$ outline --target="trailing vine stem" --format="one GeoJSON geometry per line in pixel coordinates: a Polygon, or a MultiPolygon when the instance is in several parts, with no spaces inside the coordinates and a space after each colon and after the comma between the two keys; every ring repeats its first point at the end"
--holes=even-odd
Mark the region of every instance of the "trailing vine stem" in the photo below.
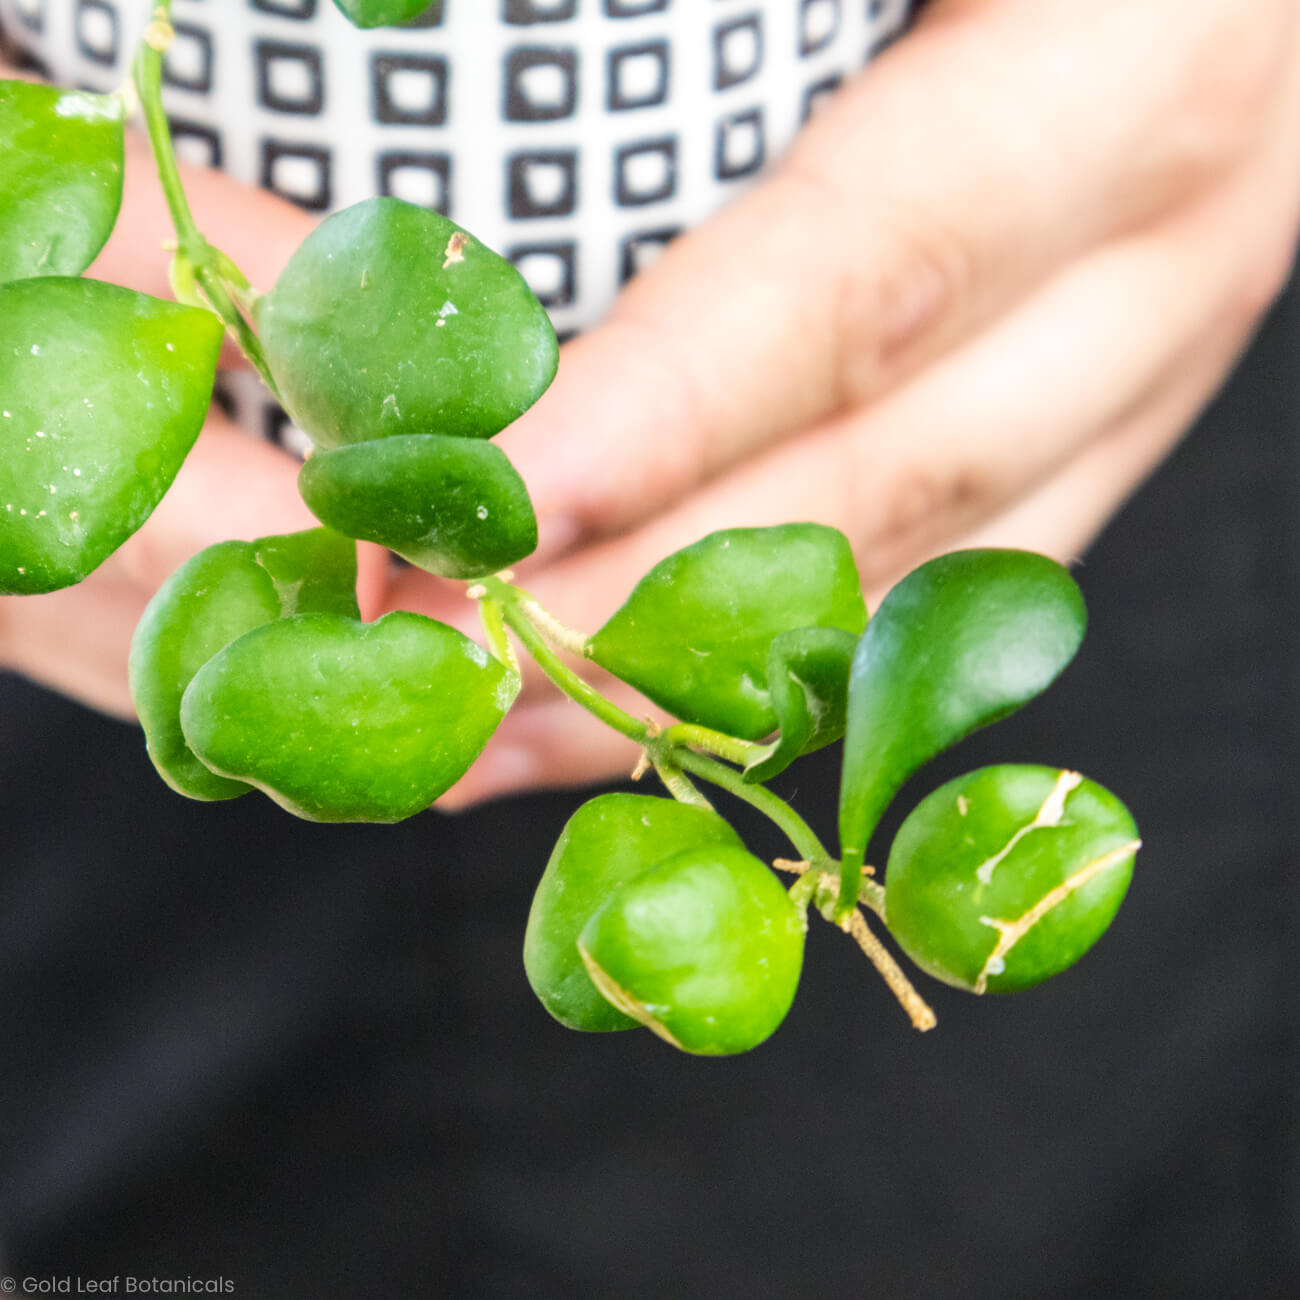
{"type": "Polygon", "coordinates": [[[280,397],[258,336],[236,302],[231,286],[244,298],[249,285],[231,260],[208,242],[198,229],[186,196],[160,94],[163,57],[175,34],[171,22],[171,0],[157,0],[153,7],[151,21],[138,48],[133,70],[134,79],[158,175],[177,236],[175,283],[191,274],[203,297],[224,324],[272,394],[280,397]]]}
{"type": "MultiPolygon", "coordinates": [[[[694,728],[682,732],[673,727],[662,730],[655,724],[636,718],[606,698],[564,663],[530,616],[539,607],[531,597],[499,577],[489,577],[478,584],[478,589],[501,608],[503,618],[541,669],[560,690],[607,725],[641,745],[652,763],[663,772],[691,774],[718,786],[759,810],[779,827],[802,857],[825,870],[839,866],[804,819],[784,800],[760,784],[746,782],[739,772],[714,758],[693,751],[675,738],[694,735],[694,728]]],[[[700,727],[707,739],[721,735],[700,727]]],[[[681,798],[673,788],[674,782],[664,781],[675,797],[681,798]]],[[[699,802],[697,790],[685,802],[699,802]]]]}

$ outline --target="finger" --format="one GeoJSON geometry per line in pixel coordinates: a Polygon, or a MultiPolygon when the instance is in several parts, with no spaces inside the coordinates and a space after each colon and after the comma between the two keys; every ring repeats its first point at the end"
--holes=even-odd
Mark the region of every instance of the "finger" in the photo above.
{"type": "MultiPolygon", "coordinates": [[[[549,692],[513,709],[469,772],[439,800],[437,806],[450,812],[510,793],[547,788],[568,788],[628,777],[635,769],[641,751],[635,742],[606,726],[549,687],[549,692]]],[[[648,705],[641,695],[620,683],[612,683],[602,692],[635,716],[667,721],[663,712],[648,705]]],[[[655,784],[655,778],[649,776],[646,783],[655,784]]]]}
{"type": "MultiPolygon", "coordinates": [[[[1068,564],[1078,556],[1113,513],[1169,452],[1245,344],[1249,331],[1243,322],[1222,321],[1187,352],[1175,374],[1132,413],[1114,425],[1029,496],[966,535],[952,539],[952,546],[1007,546],[1042,551],[1068,564]]],[[[439,804],[453,810],[520,791],[591,784],[627,775],[638,754],[637,746],[564,699],[539,693],[509,715],[477,764],[439,804]]],[[[893,580],[931,556],[922,550],[902,561],[903,567],[866,594],[873,610],[893,580]]],[[[603,690],[637,717],[646,712],[645,702],[622,684],[603,690]]]]}
{"type": "Polygon", "coordinates": [[[1173,25],[1156,6],[985,1],[934,6],[932,15],[816,118],[772,178],[674,245],[621,295],[606,325],[567,347],[553,389],[500,440],[532,488],[551,550],[585,537],[622,530],[660,510],[782,434],[876,397],[977,331],[1067,261],[1115,233],[1149,221],[1233,156],[1272,78],[1277,18],[1251,34],[1220,5],[1196,4],[1173,25]],[[1188,104],[1188,84],[1206,92],[1188,104]]]}

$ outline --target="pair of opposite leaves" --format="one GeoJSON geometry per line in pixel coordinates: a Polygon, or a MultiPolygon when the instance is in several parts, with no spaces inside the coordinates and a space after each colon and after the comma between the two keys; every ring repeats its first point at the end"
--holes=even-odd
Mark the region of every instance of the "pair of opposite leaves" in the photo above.
{"type": "MultiPolygon", "coordinates": [[[[566,824],[536,891],[525,936],[524,965],[530,984],[548,1012],[569,1028],[600,1032],[646,1026],[674,1047],[693,1053],[717,1055],[750,1050],[777,1029],[793,1002],[801,971],[806,919],[777,880],[715,812],[649,796],[610,793],[588,801],[566,824]]],[[[1076,774],[1040,767],[1003,765],[965,774],[933,792],[906,818],[889,854],[884,908],[896,940],[918,965],[940,980],[975,993],[1016,991],[1039,983],[1078,961],[1108,927],[1128,888],[1137,841],[1132,819],[1118,798],[1076,774]]]]}
{"type": "MultiPolygon", "coordinates": [[[[322,453],[302,471],[302,494],[323,521],[352,536],[377,541],[444,576],[473,577],[498,570],[532,551],[537,526],[526,490],[502,453],[484,442],[540,397],[554,374],[558,351],[550,322],[516,270],[444,217],[394,199],[375,199],[334,216],[309,237],[256,311],[269,363],[288,407],[322,453]]],[[[79,277],[108,238],[120,207],[123,157],[121,100],[17,82],[0,85],[0,328],[0,515],[0,593],[29,594],[54,590],[82,580],[143,523],[166,491],[203,425],[223,330],[214,314],[79,277]]]]}

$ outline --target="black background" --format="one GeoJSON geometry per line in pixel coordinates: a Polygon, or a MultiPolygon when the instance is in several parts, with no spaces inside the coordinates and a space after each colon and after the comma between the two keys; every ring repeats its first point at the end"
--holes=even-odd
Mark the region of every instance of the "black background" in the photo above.
{"type": "MultiPolygon", "coordinates": [[[[1074,766],[1119,792],[1146,836],[1129,898],[1108,936],[1076,969],[1033,993],[980,1001],[925,982],[941,1025],[918,1037],[850,943],[816,922],[799,1000],[782,1031],[751,1056],[720,1061],[680,1057],[646,1033],[581,1036],[555,1026],[528,992],[518,955],[531,889],[578,794],[522,798],[454,818],[430,813],[393,829],[298,824],[258,797],[203,807],[174,796],[153,776],[137,733],[12,679],[0,681],[0,1262],[17,1274],[225,1275],[241,1296],[672,1297],[1261,1297],[1294,1295],[1299,1257],[1300,901],[1294,816],[1300,304],[1294,291],[1279,306],[1246,365],[1173,460],[1121,515],[1077,572],[1093,618],[1081,656],[1047,696],[924,772],[899,800],[904,809],[948,776],[992,760],[1074,766]]],[[[828,756],[804,762],[784,785],[816,826],[833,828],[837,773],[828,756]]],[[[770,857],[786,846],[742,815],[753,848],[770,857]]]]}

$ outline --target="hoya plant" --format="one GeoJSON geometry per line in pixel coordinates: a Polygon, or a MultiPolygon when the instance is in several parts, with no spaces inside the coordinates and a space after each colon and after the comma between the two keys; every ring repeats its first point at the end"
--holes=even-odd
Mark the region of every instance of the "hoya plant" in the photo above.
{"type": "MultiPolygon", "coordinates": [[[[538,529],[526,486],[492,438],[541,397],[557,370],[558,344],[546,314],[513,266],[444,216],[388,197],[368,200],[325,219],[263,294],[198,231],[185,198],[160,99],[160,64],[172,35],[168,0],[161,0],[143,39],[130,86],[109,96],[0,82],[0,584],[9,596],[48,592],[80,582],[146,521],[177,473],[204,423],[223,335],[233,338],[313,445],[298,482],[319,529],[215,545],[190,558],[161,586],[140,623],[130,657],[131,687],[151,759],[168,785],[192,800],[225,800],[260,792],[306,820],[395,822],[424,810],[466,773],[516,699],[521,648],[563,694],[638,745],[663,794],[598,794],[570,817],[541,876],[523,939],[525,973],[542,1004],[562,1024],[589,1032],[645,1028],[687,1053],[726,1054],[751,1049],[778,1028],[797,991],[810,912],[852,935],[921,1030],[935,1017],[866,920],[871,913],[923,972],[976,994],[1026,989],[1072,964],[1101,936],[1124,898],[1139,841],[1131,815],[1111,792],[1072,770],[1004,764],[971,772],[930,793],[905,819],[878,872],[867,860],[883,814],[905,782],[936,755],[1039,695],[1073,658],[1085,630],[1084,601],[1066,569],[1040,554],[987,548],[928,561],[897,584],[869,617],[848,538],[814,521],[717,531],[659,561],[603,626],[588,634],[567,628],[515,584],[509,568],[535,549],[538,529]],[[84,277],[121,205],[124,118],[138,96],[176,231],[170,302],[84,277]],[[483,641],[411,611],[362,622],[357,609],[355,538],[377,543],[434,576],[465,583],[481,614],[483,641]],[[834,851],[768,783],[804,754],[843,744],[838,840],[834,851]],[[758,808],[789,838],[792,856],[767,864],[752,853],[705,793],[706,786],[758,808]],[[674,720],[664,726],[627,713],[580,675],[586,662],[633,686],[674,720]]],[[[406,22],[427,6],[419,0],[336,0],[359,27],[406,22]]]]}

